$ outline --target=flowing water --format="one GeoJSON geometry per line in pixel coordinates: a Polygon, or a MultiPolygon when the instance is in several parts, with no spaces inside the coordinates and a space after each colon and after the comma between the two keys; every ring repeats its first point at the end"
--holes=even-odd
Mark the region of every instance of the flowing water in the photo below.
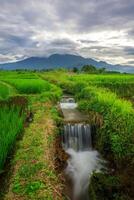
{"type": "MultiPolygon", "coordinates": [[[[65,170],[65,173],[72,182],[72,186],[69,187],[73,186],[72,193],[70,197],[71,200],[89,200],[90,198],[88,193],[88,189],[90,178],[91,175],[93,171],[99,169],[99,164],[98,152],[92,149],[92,134],[91,127],[90,125],[83,122],[73,124],[69,122],[64,125],[64,130],[62,139],[63,147],[68,154],[69,158],[67,162],[67,166],[65,170]]],[[[72,113],[74,109],[74,113],[77,108],[77,104],[75,103],[73,98],[65,98],[60,102],[61,109],[66,109],[70,110],[70,108],[72,113]]]]}

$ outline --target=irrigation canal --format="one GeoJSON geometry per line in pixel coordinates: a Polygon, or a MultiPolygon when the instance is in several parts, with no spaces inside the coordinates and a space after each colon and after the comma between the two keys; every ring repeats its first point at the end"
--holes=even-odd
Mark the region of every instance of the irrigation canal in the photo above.
{"type": "Polygon", "coordinates": [[[67,167],[66,167],[64,172],[66,179],[68,183],[67,185],[68,189],[67,188],[68,193],[67,195],[69,200],[89,200],[88,185],[89,187],[90,178],[93,171],[98,169],[100,168],[99,163],[99,157],[98,152],[92,149],[92,131],[91,126],[88,122],[88,117],[81,113],[77,108],[77,104],[74,99],[73,97],[68,96],[64,96],[61,101],[60,103],[60,107],[64,118],[64,125],[62,137],[62,145],[64,149],[69,156],[69,158],[67,161],[67,167]]]}

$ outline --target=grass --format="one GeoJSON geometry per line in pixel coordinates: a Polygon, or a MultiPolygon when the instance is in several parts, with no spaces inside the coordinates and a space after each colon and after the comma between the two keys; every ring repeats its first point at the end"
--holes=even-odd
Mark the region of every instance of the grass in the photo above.
{"type": "Polygon", "coordinates": [[[64,92],[74,93],[78,91],[79,91],[79,86],[81,90],[82,87],[90,86],[94,86],[98,87],[107,88],[116,93],[118,96],[132,99],[134,96],[134,75],[114,74],[111,75],[107,74],[104,75],[100,74],[101,75],[95,74],[80,74],[68,73],[65,71],[56,70],[58,71],[48,72],[40,75],[43,77],[47,80],[58,85],[66,91],[64,92]]]}
{"type": "Polygon", "coordinates": [[[0,81],[0,99],[6,99],[10,96],[11,96],[16,93],[15,92],[14,90],[10,85],[6,84],[5,83],[0,81]]]}
{"type": "MultiPolygon", "coordinates": [[[[68,73],[62,70],[58,71],[37,73],[21,71],[17,72],[0,72],[0,80],[4,82],[4,87],[11,85],[15,88],[20,95],[25,94],[29,101],[29,106],[32,112],[35,113],[33,122],[25,129],[25,133],[23,139],[17,142],[18,149],[12,161],[12,176],[9,183],[9,190],[8,190],[4,200],[18,199],[23,200],[33,200],[38,199],[42,200],[46,199],[50,200],[52,199],[59,200],[63,199],[62,194],[62,185],[60,181],[60,173],[58,176],[55,171],[55,150],[54,141],[57,134],[56,131],[57,130],[54,121],[58,121],[60,125],[60,120],[55,113],[55,107],[50,102],[56,103],[60,98],[62,94],[62,90],[68,93],[74,94],[79,102],[79,108],[87,113],[97,114],[102,119],[96,135],[96,148],[116,166],[113,176],[110,175],[106,177],[105,181],[107,182],[104,188],[109,188],[109,190],[113,187],[117,192],[117,200],[118,198],[118,188],[116,188],[115,178],[115,174],[117,175],[117,179],[121,177],[120,186],[122,188],[126,191],[126,178],[128,175],[127,188],[132,185],[129,171],[133,167],[134,143],[133,139],[134,129],[133,121],[134,117],[134,111],[131,103],[120,98],[121,97],[133,97],[134,91],[134,75],[92,75],[68,73]],[[127,174],[125,176],[123,171],[127,174]]],[[[11,128],[14,114],[8,118],[3,116],[1,113],[0,129],[6,123],[7,133],[9,128],[16,130],[16,124],[11,128]]],[[[102,187],[104,183],[98,183],[97,187],[102,187]]],[[[7,89],[3,89],[4,93],[8,94],[7,89]]],[[[16,121],[21,119],[16,117],[16,121]]],[[[100,182],[103,177],[99,177],[100,182]]]]}
{"type": "Polygon", "coordinates": [[[12,162],[13,173],[10,181],[10,185],[9,190],[5,196],[5,200],[19,199],[20,200],[33,200],[37,199],[48,200],[59,200],[63,199],[62,194],[62,185],[60,182],[60,173],[57,177],[55,170],[55,165],[54,161],[55,157],[55,153],[54,146],[55,138],[57,134],[56,130],[57,130],[51,115],[51,110],[53,107],[49,104],[38,103],[38,107],[36,104],[35,107],[37,108],[33,123],[29,127],[25,129],[25,133],[23,138],[18,145],[19,147],[15,156],[12,162]]]}
{"type": "Polygon", "coordinates": [[[39,94],[50,90],[51,89],[51,85],[46,81],[39,78],[38,74],[33,72],[24,72],[26,71],[11,72],[1,71],[0,74],[0,80],[4,82],[2,83],[6,86],[7,84],[10,88],[13,87],[16,89],[18,94],[39,94]]]}
{"type": "Polygon", "coordinates": [[[75,83],[84,82],[88,84],[89,85],[94,85],[98,87],[101,87],[108,88],[113,92],[117,93],[119,96],[124,97],[132,97],[134,93],[134,75],[124,75],[120,74],[120,75],[115,74],[111,75],[92,75],[80,74],[82,75],[77,75],[70,78],[70,80],[74,81],[75,83]]]}
{"type": "MultiPolygon", "coordinates": [[[[4,81],[4,85],[9,86],[13,86],[17,90],[16,94],[25,94],[25,97],[28,99],[30,111],[35,113],[34,120],[30,127],[26,129],[22,141],[17,141],[17,147],[18,151],[15,153],[14,158],[11,162],[12,168],[10,172],[13,175],[9,182],[9,191],[5,197],[5,193],[0,195],[2,199],[4,194],[4,199],[25,199],[52,199],[61,200],[62,196],[62,185],[59,180],[59,176],[55,173],[55,165],[54,160],[55,156],[54,143],[54,139],[56,136],[56,127],[52,119],[53,118],[58,119],[57,115],[55,116],[54,108],[53,108],[48,104],[43,105],[46,102],[51,102],[55,103],[61,98],[62,92],[60,88],[53,84],[51,84],[47,81],[40,79],[36,74],[32,74],[30,78],[28,73],[23,74],[16,72],[5,72],[0,74],[0,79],[4,81]],[[7,74],[5,79],[3,73],[7,74]]],[[[2,120],[2,114],[1,112],[0,124],[3,124],[5,131],[11,136],[11,140],[10,147],[5,155],[5,160],[7,156],[10,149],[15,147],[14,146],[15,139],[21,130],[20,126],[19,121],[22,121],[18,111],[18,115],[15,115],[17,111],[13,110],[15,108],[10,104],[10,111],[6,110],[2,120]],[[13,120],[13,126],[11,125],[13,120]],[[10,115],[8,118],[8,113],[10,115]],[[13,133],[16,134],[16,135],[11,134],[13,133]]],[[[1,152],[5,150],[3,146],[2,147],[1,152]]],[[[1,141],[4,143],[5,139],[1,141]]]]}
{"type": "Polygon", "coordinates": [[[20,94],[35,94],[40,93],[45,91],[49,91],[50,89],[50,84],[46,81],[39,79],[5,79],[4,81],[8,83],[9,84],[10,84],[16,88],[20,94]]]}
{"type": "Polygon", "coordinates": [[[91,86],[82,90],[80,94],[78,94],[79,101],[79,105],[80,109],[88,111],[93,111],[98,113],[102,115],[103,117],[103,125],[100,129],[98,133],[98,137],[97,139],[99,146],[99,148],[104,154],[111,153],[111,151],[114,156],[115,160],[119,161],[119,159],[123,159],[124,157],[128,159],[133,157],[132,156],[134,155],[133,142],[133,136],[134,126],[133,122],[134,116],[134,111],[130,102],[119,99],[116,94],[104,89],[91,86]]]}
{"type": "Polygon", "coordinates": [[[5,79],[38,79],[37,73],[35,73],[31,71],[32,72],[28,71],[0,71],[0,80],[5,79]]]}
{"type": "Polygon", "coordinates": [[[122,92],[124,89],[124,84],[128,85],[126,90],[126,94],[130,93],[130,96],[132,96],[134,87],[130,88],[134,83],[134,75],[91,75],[81,74],[76,75],[72,73],[69,73],[58,71],[55,72],[48,72],[43,75],[46,79],[59,85],[67,92],[71,93],[77,96],[80,101],[79,105],[82,110],[89,111],[93,111],[100,114],[103,118],[104,122],[102,127],[98,134],[98,138],[97,139],[99,148],[102,152],[109,153],[113,153],[115,160],[122,159],[127,157],[131,158],[134,152],[133,146],[134,140],[133,142],[134,127],[133,123],[134,115],[134,111],[132,105],[129,101],[121,100],[115,92],[111,92],[112,89],[105,89],[104,84],[110,83],[114,89],[120,93],[118,89],[118,84],[122,85],[122,92]]]}
{"type": "Polygon", "coordinates": [[[68,93],[75,95],[77,100],[79,104],[79,108],[89,115],[89,121],[93,120],[97,127],[97,133],[94,133],[95,144],[95,148],[99,150],[108,162],[108,167],[107,172],[97,172],[92,175],[90,182],[90,196],[91,200],[98,200],[102,199],[105,200],[109,199],[113,200],[130,200],[134,199],[134,195],[133,188],[134,183],[133,178],[134,174],[133,170],[134,166],[134,122],[133,124],[134,116],[134,110],[132,105],[129,101],[125,101],[124,97],[128,99],[133,98],[134,90],[134,75],[87,75],[83,74],[81,75],[70,73],[61,72],[57,71],[58,72],[49,72],[43,75],[48,80],[60,86],[64,90],[68,93]]]}
{"type": "Polygon", "coordinates": [[[17,135],[22,131],[23,127],[24,116],[22,113],[20,116],[20,108],[18,107],[11,107],[11,108],[7,106],[4,106],[0,108],[0,172],[2,171],[8,154],[12,148],[12,147],[15,142],[17,135]]]}

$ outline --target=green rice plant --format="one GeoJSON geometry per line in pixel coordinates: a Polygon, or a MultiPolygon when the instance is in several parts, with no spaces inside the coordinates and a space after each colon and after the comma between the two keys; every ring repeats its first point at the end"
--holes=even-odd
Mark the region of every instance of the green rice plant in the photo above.
{"type": "Polygon", "coordinates": [[[94,86],[106,88],[110,89],[113,92],[122,97],[128,97],[126,98],[133,97],[134,95],[134,75],[124,74],[80,74],[68,73],[64,71],[60,71],[56,70],[58,71],[46,72],[40,74],[41,77],[47,80],[60,86],[66,92],[72,93],[76,93],[79,89],[86,87],[83,85],[90,86],[94,86]]]}
{"type": "Polygon", "coordinates": [[[50,84],[50,86],[51,86],[49,91],[45,91],[40,94],[36,95],[32,96],[34,95],[31,95],[28,97],[29,101],[29,105],[32,105],[33,103],[38,101],[42,102],[46,102],[51,101],[54,103],[56,103],[59,99],[60,101],[61,95],[62,97],[62,92],[61,88],[53,84],[50,84]]]}
{"type": "Polygon", "coordinates": [[[79,100],[79,108],[83,110],[96,112],[102,115],[103,117],[103,124],[98,133],[97,139],[99,148],[104,154],[112,153],[115,159],[115,160],[127,158],[128,159],[132,159],[132,156],[134,156],[134,122],[133,124],[134,116],[134,111],[131,103],[130,102],[119,99],[116,94],[106,89],[99,88],[92,86],[83,89],[77,97],[79,100]]]}
{"type": "Polygon", "coordinates": [[[106,75],[97,75],[91,74],[89,75],[85,74],[81,74],[79,75],[71,76],[69,79],[76,83],[76,84],[80,82],[80,81],[84,82],[89,85],[94,85],[98,87],[103,87],[108,88],[112,91],[118,94],[119,96],[124,97],[132,97],[134,93],[134,75],[121,75],[123,74],[118,75],[114,74],[110,75],[104,74],[106,75]]]}
{"type": "Polygon", "coordinates": [[[38,79],[38,75],[35,73],[31,71],[0,71],[0,80],[7,79],[38,79]]]}
{"type": "Polygon", "coordinates": [[[1,83],[0,84],[0,98],[3,99],[7,98],[9,95],[9,88],[5,85],[1,83]]]}
{"type": "Polygon", "coordinates": [[[10,84],[16,88],[20,94],[35,94],[40,93],[45,91],[49,91],[51,86],[50,85],[48,82],[40,79],[8,79],[4,80],[4,81],[10,84]]]}
{"type": "Polygon", "coordinates": [[[2,82],[0,82],[0,99],[5,99],[14,94],[14,92],[13,88],[6,84],[2,82]]]}
{"type": "Polygon", "coordinates": [[[21,132],[23,128],[24,116],[25,116],[23,112],[21,115],[20,110],[22,108],[14,106],[10,107],[5,105],[5,106],[0,107],[0,172],[2,171],[4,164],[6,160],[7,156],[11,150],[19,133],[21,132]]]}

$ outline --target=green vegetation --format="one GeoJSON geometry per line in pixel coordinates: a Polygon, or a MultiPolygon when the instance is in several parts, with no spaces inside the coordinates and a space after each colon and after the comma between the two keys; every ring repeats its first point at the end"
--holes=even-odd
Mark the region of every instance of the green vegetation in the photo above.
{"type": "Polygon", "coordinates": [[[31,71],[32,72],[28,71],[0,71],[0,80],[5,79],[38,79],[38,78],[37,74],[31,71]]]}
{"type": "Polygon", "coordinates": [[[103,117],[103,126],[99,129],[97,137],[97,147],[105,154],[111,153],[114,156],[115,162],[125,158],[126,159],[132,158],[134,152],[133,145],[134,142],[132,138],[133,138],[134,124],[133,126],[134,112],[131,102],[127,101],[121,99],[114,93],[109,90],[111,89],[105,89],[104,84],[110,82],[112,86],[118,90],[118,83],[128,85],[126,91],[130,93],[132,97],[133,93],[129,86],[134,84],[134,76],[132,75],[84,75],[80,75],[68,74],[65,72],[56,71],[58,72],[49,72],[44,74],[47,80],[51,81],[61,86],[65,90],[70,93],[75,94],[77,99],[79,102],[79,108],[84,111],[88,112],[92,111],[99,114],[103,117]],[[58,77],[58,79],[55,78],[58,77]]]}
{"type": "Polygon", "coordinates": [[[134,176],[133,170],[134,166],[134,122],[133,124],[134,116],[134,110],[132,104],[120,97],[130,98],[133,97],[134,91],[134,75],[119,75],[115,74],[111,75],[97,75],[77,74],[61,72],[57,71],[55,74],[51,72],[46,74],[47,80],[51,81],[63,88],[63,90],[76,96],[76,98],[79,104],[79,108],[87,114],[89,114],[89,122],[92,118],[92,123],[96,124],[97,128],[97,131],[94,137],[95,141],[95,146],[109,162],[109,172],[105,174],[102,172],[98,173],[94,173],[91,179],[90,186],[90,196],[91,200],[109,199],[110,200],[132,200],[134,196],[133,190],[133,186],[134,182],[132,177],[134,176]],[[57,80],[56,77],[60,77],[57,80]]]}
{"type": "Polygon", "coordinates": [[[89,85],[94,85],[98,87],[101,87],[108,88],[112,91],[118,94],[119,96],[124,97],[133,97],[134,91],[134,75],[129,75],[119,74],[121,75],[116,74],[108,75],[109,74],[102,75],[98,75],[94,74],[90,75],[85,74],[81,74],[79,75],[71,76],[70,79],[71,80],[76,83],[83,82],[84,82],[89,85]]]}
{"type": "Polygon", "coordinates": [[[89,111],[93,111],[102,115],[103,117],[103,125],[101,126],[96,139],[98,144],[97,147],[106,155],[112,153],[115,159],[115,162],[119,162],[123,158],[127,159],[131,159],[134,154],[134,150],[133,145],[134,142],[132,138],[133,138],[134,123],[133,124],[134,115],[134,111],[130,102],[119,99],[116,94],[109,91],[105,89],[97,88],[92,86],[84,88],[79,94],[78,92],[77,96],[79,100],[79,108],[83,110],[89,111]]]}
{"type": "MultiPolygon", "coordinates": [[[[93,200],[101,200],[99,199],[108,200],[133,200],[133,196],[131,199],[130,194],[130,186],[125,194],[124,191],[124,187],[126,187],[126,185],[122,185],[121,178],[118,176],[116,176],[108,174],[104,174],[101,172],[98,173],[94,173],[91,179],[91,183],[89,187],[90,195],[90,199],[93,200]],[[129,195],[128,193],[129,191],[129,195]]],[[[131,190],[133,189],[132,187],[131,190]]],[[[127,182],[126,183],[127,185],[127,182]]]]}
{"type": "Polygon", "coordinates": [[[9,85],[4,83],[0,81],[0,99],[7,99],[7,98],[15,93],[14,89],[9,85]]]}
{"type": "MultiPolygon", "coordinates": [[[[1,101],[0,114],[0,129],[2,130],[0,133],[0,168],[1,172],[5,170],[4,165],[6,160],[12,149],[16,148],[16,152],[12,161],[11,162],[11,171],[8,172],[12,174],[9,185],[10,188],[6,195],[4,190],[0,190],[0,198],[8,199],[8,200],[17,198],[21,199],[23,193],[23,199],[53,199],[62,200],[62,185],[60,182],[60,177],[56,174],[55,169],[54,156],[55,156],[54,147],[55,138],[57,134],[56,127],[53,122],[53,117],[56,121],[60,118],[56,115],[55,106],[52,106],[52,103],[56,103],[60,98],[62,94],[61,89],[57,86],[46,81],[39,77],[37,73],[29,72],[22,72],[0,72],[0,79],[4,86],[15,89],[16,93],[11,93],[11,95],[7,95],[6,101],[1,101]],[[25,127],[24,135],[21,140],[16,140],[22,131],[24,127],[24,120],[25,116],[30,117],[30,113],[35,113],[34,117],[34,121],[32,122],[31,126],[27,128],[25,127]],[[23,94],[28,101],[28,111],[23,103],[23,94]],[[13,95],[15,97],[8,98],[13,95]]],[[[6,89],[2,91],[6,93],[6,89]]],[[[1,91],[1,96],[3,96],[1,91]]]]}
{"type": "Polygon", "coordinates": [[[5,85],[13,86],[16,90],[18,94],[39,94],[50,90],[51,89],[51,85],[46,81],[39,78],[37,74],[32,72],[30,73],[31,72],[19,71],[17,72],[0,72],[0,80],[2,80],[4,85],[5,82],[5,85]]]}
{"type": "Polygon", "coordinates": [[[13,171],[12,177],[10,181],[9,192],[5,195],[5,200],[18,199],[32,200],[33,199],[54,199],[59,200],[63,199],[62,194],[62,185],[58,180],[59,176],[55,173],[55,161],[54,143],[56,136],[56,127],[53,121],[57,121],[59,125],[62,121],[57,115],[55,106],[57,102],[61,97],[63,92],[73,94],[78,102],[79,109],[89,115],[89,120],[97,126],[97,130],[95,134],[95,146],[109,162],[110,168],[115,170],[107,174],[99,172],[93,174],[91,179],[90,190],[92,196],[91,200],[105,199],[105,194],[107,191],[109,200],[132,200],[133,195],[132,191],[133,181],[131,177],[133,177],[134,158],[134,108],[130,101],[133,101],[134,93],[134,75],[114,74],[94,74],[94,68],[90,66],[90,71],[88,67],[84,67],[81,73],[74,69],[75,74],[72,71],[68,72],[62,69],[56,71],[44,72],[34,72],[20,71],[10,72],[0,71],[0,98],[5,100],[0,109],[0,135],[0,160],[0,169],[2,170],[8,154],[14,146],[16,138],[23,129],[24,116],[27,112],[21,106],[23,101],[19,101],[14,100],[14,105],[9,97],[19,95],[20,100],[24,95],[28,100],[28,104],[29,112],[34,113],[34,119],[30,126],[26,128],[22,140],[17,141],[18,149],[15,155],[12,163],[13,171]],[[87,75],[87,70],[89,70],[87,75]]]}
{"type": "Polygon", "coordinates": [[[38,79],[5,79],[4,81],[10,84],[16,88],[20,94],[33,94],[40,93],[47,90],[47,92],[50,88],[50,84],[46,81],[45,81],[38,79]]]}
{"type": "Polygon", "coordinates": [[[9,107],[8,105],[5,105],[0,108],[0,144],[0,173],[3,169],[3,167],[6,160],[8,154],[12,148],[12,147],[15,142],[16,138],[20,132],[21,132],[23,128],[24,116],[25,116],[24,113],[21,113],[21,108],[16,106],[9,107]]]}
{"type": "Polygon", "coordinates": [[[25,133],[23,139],[20,141],[18,141],[18,149],[12,163],[13,163],[14,173],[13,171],[12,177],[10,181],[10,185],[9,190],[5,196],[5,200],[19,199],[32,200],[40,199],[49,200],[59,200],[63,199],[62,194],[62,185],[59,180],[60,180],[60,175],[57,175],[55,171],[55,161],[54,163],[55,155],[54,147],[55,143],[55,139],[57,135],[57,129],[53,120],[53,108],[52,104],[46,103],[42,103],[38,102],[38,107],[36,102],[34,109],[36,108],[36,112],[33,123],[25,129],[25,133]]]}
{"type": "Polygon", "coordinates": [[[97,69],[95,66],[91,65],[84,65],[81,70],[83,72],[91,74],[97,74],[104,73],[105,72],[105,68],[101,68],[97,69]]]}

